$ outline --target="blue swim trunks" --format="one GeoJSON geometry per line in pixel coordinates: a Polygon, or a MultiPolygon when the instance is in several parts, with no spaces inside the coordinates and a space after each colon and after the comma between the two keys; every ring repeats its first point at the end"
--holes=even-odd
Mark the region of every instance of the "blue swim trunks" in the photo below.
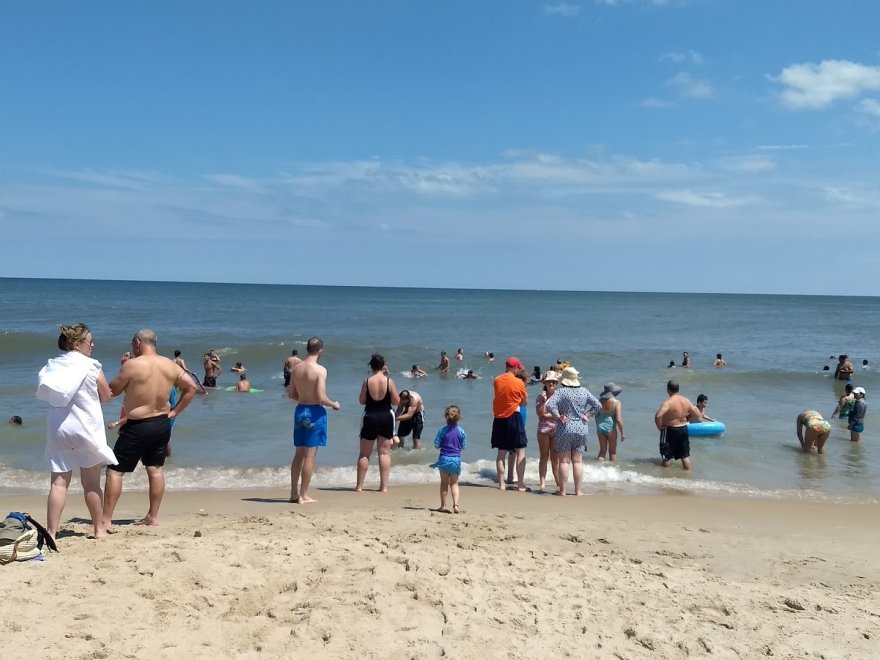
{"type": "Polygon", "coordinates": [[[298,404],[295,410],[294,417],[293,441],[294,447],[325,447],[327,442],[327,416],[326,409],[321,405],[306,405],[298,404]]]}
{"type": "Polygon", "coordinates": [[[856,432],[857,433],[862,433],[864,430],[864,425],[861,423],[857,423],[852,426],[852,430],[856,432]]]}

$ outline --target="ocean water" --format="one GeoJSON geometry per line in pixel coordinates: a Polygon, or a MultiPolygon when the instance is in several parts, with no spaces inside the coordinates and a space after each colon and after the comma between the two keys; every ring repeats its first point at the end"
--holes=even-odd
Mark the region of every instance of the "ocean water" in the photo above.
{"type": "MultiPolygon", "coordinates": [[[[506,355],[517,355],[529,369],[566,359],[581,371],[583,383],[596,394],[609,379],[620,385],[627,439],[620,447],[617,467],[595,463],[596,439],[592,434],[586,456],[586,492],[632,493],[657,492],[870,501],[880,501],[880,428],[871,418],[872,396],[880,379],[876,370],[860,371],[863,358],[880,369],[880,298],[377,288],[60,280],[0,279],[0,415],[22,415],[25,426],[0,425],[0,490],[44,490],[49,482],[43,458],[46,407],[34,397],[37,372],[56,352],[57,325],[83,321],[94,331],[94,353],[111,380],[134,332],[146,326],[158,332],[160,352],[169,356],[179,348],[191,368],[201,375],[201,355],[213,347],[224,359],[220,387],[233,385],[238,377],[227,369],[241,360],[257,393],[241,394],[218,389],[196,398],[174,427],[173,457],[166,470],[170,489],[277,487],[282,494],[288,489],[293,405],[282,385],[282,363],[294,347],[304,354],[305,341],[314,334],[324,339],[329,395],[343,404],[339,412],[330,412],[330,444],[319,451],[316,487],[354,486],[361,411],[357,398],[371,352],[385,354],[399,389],[416,389],[426,401],[425,449],[394,451],[391,483],[437,482],[437,475],[427,466],[437,456],[430,443],[449,403],[460,405],[470,444],[464,455],[464,480],[489,484],[494,478],[494,453],[490,448],[492,378],[501,372],[506,355]],[[682,393],[694,400],[700,392],[710,395],[709,415],[727,423],[724,436],[692,439],[693,472],[660,467],[653,417],[671,375],[680,380],[682,393]],[[822,367],[836,363],[829,356],[847,352],[857,368],[855,382],[868,390],[869,415],[861,444],[852,445],[843,420],[835,420],[824,457],[800,454],[794,426],[797,413],[808,407],[830,414],[842,389],[822,367]],[[691,370],[665,368],[687,350],[695,362],[691,370]],[[442,349],[452,357],[452,375],[435,372],[442,349]],[[430,375],[413,381],[403,375],[416,362],[430,375]],[[454,377],[457,369],[473,369],[481,378],[469,382],[454,377]],[[711,361],[721,351],[730,366],[715,370],[711,361]],[[483,358],[486,351],[495,352],[495,363],[483,358]],[[453,359],[459,346],[466,360],[453,359]]],[[[539,389],[530,387],[527,481],[537,481],[534,399],[539,389]]],[[[114,400],[103,407],[107,422],[115,419],[121,402],[114,400]]],[[[145,488],[145,477],[137,474],[127,479],[127,488],[145,488]]],[[[367,486],[379,481],[374,459],[367,486]]]]}

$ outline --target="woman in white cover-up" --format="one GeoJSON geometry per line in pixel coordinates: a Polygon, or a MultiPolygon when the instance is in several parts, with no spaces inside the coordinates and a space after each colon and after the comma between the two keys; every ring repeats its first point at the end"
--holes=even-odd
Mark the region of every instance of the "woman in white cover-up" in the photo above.
{"type": "Polygon", "coordinates": [[[40,372],[37,398],[48,403],[46,458],[51,472],[51,480],[47,506],[47,529],[54,539],[57,534],[73,470],[78,467],[86,504],[91,516],[95,538],[102,538],[107,534],[102,522],[103,498],[100,483],[101,468],[105,465],[118,463],[107,442],[101,405],[113,397],[100,362],[91,358],[93,343],[92,334],[84,323],[70,326],[62,326],[57,345],[64,352],[49,360],[40,372]]]}

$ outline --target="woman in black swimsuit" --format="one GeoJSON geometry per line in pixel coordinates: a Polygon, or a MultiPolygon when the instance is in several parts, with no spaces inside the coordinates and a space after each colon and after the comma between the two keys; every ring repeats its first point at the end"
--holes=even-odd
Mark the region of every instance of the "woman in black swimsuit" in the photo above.
{"type": "Polygon", "coordinates": [[[393,381],[388,375],[384,357],[378,354],[373,354],[369,364],[373,374],[363,382],[358,402],[365,406],[360,438],[360,452],[357,465],[357,480],[356,491],[361,493],[368,468],[374,442],[378,440],[377,445],[377,452],[380,471],[380,492],[387,492],[391,463],[390,457],[392,438],[394,434],[394,420],[393,409],[399,405],[399,394],[393,381]]]}

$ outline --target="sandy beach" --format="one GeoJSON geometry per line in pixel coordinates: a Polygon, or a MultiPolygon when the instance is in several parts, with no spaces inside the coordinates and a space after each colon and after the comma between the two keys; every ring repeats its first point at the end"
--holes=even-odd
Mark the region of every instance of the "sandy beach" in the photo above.
{"type": "MultiPolygon", "coordinates": [[[[880,565],[876,550],[880,517],[876,505],[830,504],[793,501],[708,499],[685,495],[560,498],[463,486],[461,515],[437,513],[437,487],[395,487],[390,494],[317,491],[318,505],[301,506],[285,503],[283,491],[168,492],[159,528],[131,527],[147,505],[144,491],[125,492],[117,510],[117,533],[104,541],[89,540],[81,493],[70,493],[59,552],[45,561],[0,566],[5,605],[1,626],[5,649],[21,649],[19,657],[112,658],[246,657],[409,658],[535,658],[555,656],[611,658],[759,657],[866,658],[875,656],[880,635],[880,565]]],[[[24,510],[44,518],[43,496],[0,497],[0,510],[24,510]]]]}

